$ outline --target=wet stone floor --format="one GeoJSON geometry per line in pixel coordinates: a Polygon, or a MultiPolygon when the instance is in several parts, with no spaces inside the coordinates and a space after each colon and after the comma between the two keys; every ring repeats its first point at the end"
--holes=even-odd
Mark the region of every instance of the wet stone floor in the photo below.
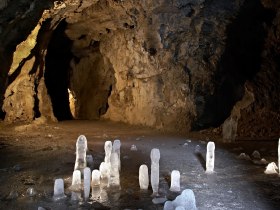
{"type": "Polygon", "coordinates": [[[275,210],[280,209],[280,178],[278,174],[270,175],[263,174],[266,166],[251,156],[254,150],[258,150],[262,158],[277,164],[277,141],[243,141],[227,144],[219,143],[219,140],[212,136],[198,135],[181,136],[161,133],[145,128],[108,122],[70,121],[46,125],[8,125],[0,123],[0,209],[35,210],[42,207],[48,210],[91,209],[163,209],[163,203],[157,203],[153,202],[151,185],[147,191],[139,189],[138,172],[140,165],[146,164],[150,170],[151,161],[150,156],[151,149],[156,148],[160,149],[160,172],[159,195],[160,200],[174,200],[180,192],[176,193],[169,191],[170,183],[170,175],[172,170],[179,170],[181,175],[181,192],[185,189],[191,189],[195,193],[197,209],[226,210],[244,209],[263,210],[275,210]],[[72,202],[70,189],[75,161],[75,148],[77,137],[82,134],[87,137],[88,145],[87,153],[93,156],[93,164],[90,169],[98,169],[100,164],[104,159],[104,141],[121,139],[121,157],[120,188],[104,187],[98,192],[91,192],[89,201],[72,202]],[[208,138],[216,143],[215,157],[215,174],[205,174],[205,165],[206,147],[208,138]],[[53,200],[53,193],[54,181],[57,177],[64,179],[66,199],[58,201],[53,200]],[[237,158],[241,152],[250,155],[250,160],[245,160],[237,158]],[[135,144],[134,150],[130,149],[135,144]]]}

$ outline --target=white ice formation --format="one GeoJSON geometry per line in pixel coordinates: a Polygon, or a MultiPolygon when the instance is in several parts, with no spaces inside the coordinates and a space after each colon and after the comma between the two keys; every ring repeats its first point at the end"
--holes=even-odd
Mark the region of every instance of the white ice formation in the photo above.
{"type": "Polygon", "coordinates": [[[96,169],[92,171],[92,185],[95,186],[100,185],[100,180],[101,174],[99,170],[96,169]]]}
{"type": "Polygon", "coordinates": [[[179,206],[174,209],[176,210],[186,210],[183,206],[179,206]]]}
{"type": "Polygon", "coordinates": [[[73,172],[72,183],[72,188],[75,192],[76,191],[80,190],[81,180],[81,172],[80,170],[76,170],[73,172]]]}
{"type": "Polygon", "coordinates": [[[99,167],[99,170],[101,175],[101,179],[108,179],[109,181],[110,175],[110,163],[108,163],[102,162],[99,167]]]}
{"type": "Polygon", "coordinates": [[[215,143],[210,141],[209,143],[208,141],[207,147],[206,162],[206,173],[212,173],[214,172],[214,168],[215,154],[215,143]]]}
{"type": "Polygon", "coordinates": [[[151,160],[151,182],[153,193],[153,195],[158,195],[159,181],[159,167],[160,153],[159,149],[154,148],[154,149],[151,150],[151,156],[150,154],[151,160]]]}
{"type": "Polygon", "coordinates": [[[121,162],[120,153],[121,141],[117,139],[115,140],[114,140],[113,144],[113,148],[112,152],[114,152],[118,154],[119,162],[119,172],[121,169],[121,162]]]}
{"type": "Polygon", "coordinates": [[[54,185],[54,192],[53,199],[56,201],[62,199],[66,197],[64,193],[64,183],[63,179],[56,179],[54,185]]]}
{"type": "Polygon", "coordinates": [[[71,187],[70,187],[72,192],[71,195],[71,200],[75,201],[80,199],[81,197],[81,193],[79,192],[81,188],[81,174],[80,170],[76,170],[73,172],[72,183],[71,187]]]}
{"type": "Polygon", "coordinates": [[[106,163],[110,163],[110,161],[112,150],[112,142],[110,141],[106,141],[104,145],[105,155],[105,157],[104,162],[106,163]]]}
{"type": "Polygon", "coordinates": [[[120,185],[119,170],[119,163],[118,163],[119,161],[118,154],[113,152],[111,155],[111,167],[110,176],[109,185],[112,186],[118,186],[120,185]]]}
{"type": "Polygon", "coordinates": [[[84,135],[80,135],[77,140],[76,145],[76,158],[74,170],[80,170],[84,169],[87,165],[86,158],[87,144],[87,140],[85,136],[84,135]]]}
{"type": "Polygon", "coordinates": [[[90,192],[91,180],[91,172],[90,168],[86,167],[85,169],[84,167],[84,174],[83,172],[84,176],[84,200],[86,201],[89,197],[90,192]]]}
{"type": "Polygon", "coordinates": [[[277,171],[276,171],[278,168],[276,164],[274,163],[276,162],[272,162],[268,164],[264,173],[267,174],[277,174],[277,171]]]}
{"type": "Polygon", "coordinates": [[[177,170],[173,170],[171,174],[171,182],[170,191],[172,191],[176,192],[180,191],[180,172],[177,170]]]}
{"type": "Polygon", "coordinates": [[[195,197],[193,191],[189,189],[185,189],[180,195],[175,198],[175,200],[171,201],[166,201],[164,206],[164,210],[175,210],[176,208],[181,206],[182,207],[187,210],[196,210],[196,202],[195,197]]]}
{"type": "Polygon", "coordinates": [[[144,164],[140,166],[139,169],[139,181],[140,189],[145,190],[147,190],[149,185],[149,180],[148,169],[147,165],[144,164]]]}

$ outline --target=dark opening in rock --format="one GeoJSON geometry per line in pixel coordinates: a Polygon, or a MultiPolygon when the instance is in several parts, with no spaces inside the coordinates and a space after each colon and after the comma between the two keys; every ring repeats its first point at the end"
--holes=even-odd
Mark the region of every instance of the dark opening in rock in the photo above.
{"type": "Polygon", "coordinates": [[[68,120],[73,118],[70,111],[69,102],[68,88],[69,82],[69,67],[70,61],[73,57],[71,51],[72,41],[66,37],[64,32],[67,25],[66,21],[62,21],[58,26],[54,32],[49,44],[46,59],[45,80],[47,89],[52,101],[53,109],[54,114],[58,120],[68,120]]]}

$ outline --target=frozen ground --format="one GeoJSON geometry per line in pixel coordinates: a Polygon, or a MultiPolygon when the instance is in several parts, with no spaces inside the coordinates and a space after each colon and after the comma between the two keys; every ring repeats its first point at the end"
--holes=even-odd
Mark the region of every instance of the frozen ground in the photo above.
{"type": "Polygon", "coordinates": [[[11,209],[38,210],[38,205],[51,210],[82,209],[163,209],[163,204],[153,204],[151,195],[152,191],[150,186],[148,191],[140,191],[138,181],[138,169],[141,164],[148,164],[150,174],[150,152],[152,148],[159,148],[161,153],[160,166],[160,197],[165,197],[170,200],[174,199],[178,194],[169,192],[171,170],[179,170],[181,174],[181,190],[188,188],[194,190],[198,209],[225,210],[245,209],[260,210],[280,209],[280,177],[276,175],[264,175],[265,165],[260,165],[249,160],[241,160],[236,158],[242,151],[250,155],[256,148],[268,162],[273,161],[277,163],[277,141],[269,141],[265,142],[257,141],[238,142],[234,144],[221,144],[212,136],[203,135],[193,133],[188,136],[180,136],[159,133],[145,128],[135,127],[107,122],[71,121],[48,125],[26,125],[10,126],[0,123],[0,209],[11,209]],[[121,150],[121,189],[105,189],[102,198],[92,199],[85,203],[70,203],[71,192],[67,189],[71,183],[71,178],[75,162],[75,145],[77,138],[80,134],[84,134],[88,141],[89,154],[93,155],[94,161],[93,169],[98,168],[104,157],[104,141],[109,140],[120,139],[122,143],[121,150]],[[207,138],[216,143],[215,173],[211,175],[205,174],[205,156],[207,138]],[[64,178],[67,198],[59,202],[52,201],[53,185],[56,178],[64,178]],[[31,187],[37,192],[33,197],[28,196],[26,190],[31,187]],[[200,144],[200,153],[195,154],[195,147],[200,144]],[[136,145],[137,151],[130,151],[131,145],[136,145]]]}

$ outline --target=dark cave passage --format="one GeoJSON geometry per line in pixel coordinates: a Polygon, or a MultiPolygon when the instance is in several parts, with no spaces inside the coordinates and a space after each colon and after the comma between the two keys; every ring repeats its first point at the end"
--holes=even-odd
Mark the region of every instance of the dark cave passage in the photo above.
{"type": "Polygon", "coordinates": [[[198,118],[198,123],[194,124],[194,129],[199,129],[211,126],[220,126],[230,114],[233,107],[237,101],[241,100],[244,94],[244,83],[253,79],[254,77],[260,69],[262,60],[261,57],[265,40],[267,35],[267,31],[264,25],[270,25],[275,16],[275,12],[264,8],[260,1],[250,0],[249,1],[245,1],[241,8],[237,17],[227,28],[227,37],[225,49],[218,66],[218,73],[214,79],[217,83],[217,87],[215,93],[212,95],[208,95],[205,97],[205,101],[203,113],[198,118]]]}
{"type": "Polygon", "coordinates": [[[94,120],[98,119],[107,112],[108,106],[108,99],[111,93],[114,82],[114,72],[111,64],[108,59],[104,58],[100,51],[100,44],[98,41],[92,40],[82,33],[77,40],[70,40],[65,33],[65,29],[67,28],[67,23],[63,20],[54,32],[48,48],[48,52],[46,56],[46,66],[45,77],[47,89],[52,101],[54,115],[59,120],[81,119],[86,120],[94,120]],[[88,42],[88,45],[83,44],[88,42]]]}
{"type": "Polygon", "coordinates": [[[70,111],[69,102],[68,88],[69,84],[69,75],[70,61],[73,56],[71,52],[72,41],[66,37],[64,32],[67,25],[66,21],[62,21],[58,26],[54,32],[49,44],[46,59],[45,80],[49,95],[50,95],[53,107],[53,111],[55,116],[58,120],[68,120],[73,118],[70,111]]]}
{"type": "Polygon", "coordinates": [[[102,55],[100,51],[100,41],[89,40],[87,36],[81,36],[81,38],[74,41],[74,45],[72,50],[75,52],[75,58],[72,63],[71,68],[72,66],[70,77],[70,89],[75,98],[76,99],[71,101],[71,110],[75,119],[82,119],[93,120],[100,119],[100,117],[106,113],[109,107],[108,103],[108,99],[111,94],[112,89],[114,82],[114,71],[112,65],[109,60],[102,55]],[[89,43],[87,45],[81,44],[85,42],[89,43]]]}

